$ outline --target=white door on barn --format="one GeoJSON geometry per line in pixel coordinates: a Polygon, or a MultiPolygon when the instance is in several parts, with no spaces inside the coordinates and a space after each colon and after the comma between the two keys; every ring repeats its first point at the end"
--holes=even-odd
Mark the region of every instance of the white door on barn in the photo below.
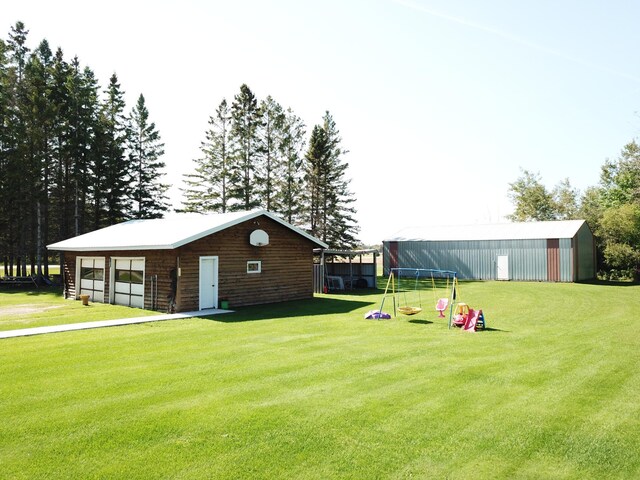
{"type": "Polygon", "coordinates": [[[509,280],[509,259],[508,255],[497,255],[497,280],[509,280]]]}
{"type": "Polygon", "coordinates": [[[199,264],[199,310],[217,308],[218,306],[218,256],[201,256],[199,264]]]}

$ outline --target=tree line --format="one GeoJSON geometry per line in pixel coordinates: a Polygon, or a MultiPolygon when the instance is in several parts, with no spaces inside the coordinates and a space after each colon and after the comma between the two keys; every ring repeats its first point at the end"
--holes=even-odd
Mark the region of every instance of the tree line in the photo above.
{"type": "MultiPolygon", "coordinates": [[[[45,38],[33,51],[27,46],[28,31],[22,22],[15,22],[6,40],[0,39],[0,250],[5,276],[35,274],[48,276],[47,244],[135,218],[160,218],[169,210],[168,185],[163,183],[164,147],[159,131],[151,120],[144,96],[140,94],[135,105],[128,111],[124,98],[124,91],[115,72],[102,89],[92,69],[81,64],[78,58],[66,59],[60,47],[53,51],[45,38]]],[[[245,84],[229,105],[224,99],[212,116],[192,172],[184,176],[181,211],[218,212],[263,208],[272,211],[335,247],[349,248],[357,245],[354,198],[349,189],[341,137],[332,116],[327,111],[320,124],[314,126],[307,140],[305,123],[290,108],[286,110],[271,97],[259,101],[245,84]]]]}
{"type": "Polygon", "coordinates": [[[550,190],[545,187],[539,173],[523,170],[521,176],[514,182],[509,185],[509,196],[515,208],[509,219],[515,221],[533,221],[583,219],[587,221],[595,236],[598,258],[599,278],[611,280],[640,280],[640,145],[634,140],[624,146],[616,159],[607,159],[601,167],[598,185],[588,187],[583,193],[571,186],[569,179],[564,180],[550,190]]]}
{"type": "Polygon", "coordinates": [[[358,227],[355,218],[354,197],[349,188],[349,179],[345,176],[348,165],[343,158],[346,152],[341,145],[342,139],[331,114],[327,110],[320,124],[314,126],[307,141],[305,123],[290,108],[286,109],[270,96],[260,101],[247,85],[243,84],[231,103],[223,98],[208,122],[208,127],[200,147],[201,155],[194,162],[194,171],[184,176],[182,211],[199,211],[223,212],[263,208],[278,214],[290,223],[302,228],[333,247],[350,248],[356,246],[358,227]]]}
{"type": "Polygon", "coordinates": [[[76,57],[68,61],[59,47],[54,53],[45,38],[32,52],[27,45],[28,30],[21,21],[11,28],[7,40],[0,39],[0,249],[5,275],[26,275],[29,266],[32,273],[48,275],[46,244],[110,225],[127,219],[160,217],[168,209],[167,186],[161,182],[163,146],[158,130],[150,119],[144,96],[140,95],[134,107],[127,112],[122,88],[115,73],[111,77],[107,86],[101,89],[93,71],[76,57]]]}

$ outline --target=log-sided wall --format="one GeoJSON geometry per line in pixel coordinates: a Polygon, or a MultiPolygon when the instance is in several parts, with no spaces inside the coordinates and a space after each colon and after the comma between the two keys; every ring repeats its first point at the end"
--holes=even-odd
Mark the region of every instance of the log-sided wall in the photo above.
{"type": "Polygon", "coordinates": [[[116,257],[145,258],[144,293],[144,309],[150,309],[154,308],[159,311],[169,311],[169,296],[171,289],[171,270],[176,269],[177,261],[176,252],[172,250],[133,250],[131,251],[104,251],[82,252],[64,252],[64,281],[66,298],[78,298],[78,293],[76,287],[76,266],[78,257],[105,257],[104,303],[109,303],[111,287],[110,278],[111,280],[110,259],[116,257]],[[154,304],[151,289],[151,277],[157,275],[157,297],[154,304]]]}
{"type": "Polygon", "coordinates": [[[181,273],[178,282],[177,304],[182,311],[197,310],[199,306],[199,257],[204,256],[218,256],[218,298],[228,300],[231,307],[279,302],[289,300],[309,298],[313,297],[312,271],[314,243],[297,233],[265,216],[261,216],[186,245],[177,249],[181,273]],[[269,236],[269,245],[258,247],[250,245],[249,240],[250,233],[257,229],[265,230],[269,236]],[[247,274],[247,261],[262,261],[262,273],[247,274]]]}
{"type": "Polygon", "coordinates": [[[228,300],[230,308],[308,298],[313,297],[312,270],[314,242],[266,216],[259,216],[173,250],[98,251],[90,252],[64,252],[64,265],[65,295],[76,298],[76,257],[105,257],[105,301],[109,300],[110,286],[110,258],[115,257],[145,257],[145,291],[144,300],[145,308],[152,309],[151,276],[157,275],[157,297],[156,310],[167,311],[169,304],[168,300],[171,290],[171,271],[181,272],[177,280],[176,311],[191,311],[199,309],[199,260],[201,256],[218,256],[218,300],[228,300]],[[265,230],[269,236],[269,244],[260,248],[249,244],[250,233],[257,229],[265,230]],[[261,261],[262,273],[247,274],[247,261],[261,261]]]}

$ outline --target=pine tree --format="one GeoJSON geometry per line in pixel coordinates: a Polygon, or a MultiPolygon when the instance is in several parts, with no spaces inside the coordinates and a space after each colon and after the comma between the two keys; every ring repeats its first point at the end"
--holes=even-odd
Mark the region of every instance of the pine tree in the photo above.
{"type": "Polygon", "coordinates": [[[30,57],[26,65],[24,74],[25,90],[24,104],[26,125],[26,132],[29,143],[29,156],[24,159],[26,170],[26,185],[31,191],[29,196],[30,220],[30,255],[33,273],[37,263],[37,275],[42,276],[42,263],[45,252],[46,239],[48,239],[50,178],[52,162],[51,148],[53,140],[52,135],[55,116],[49,99],[52,87],[51,72],[51,67],[53,56],[47,41],[43,40],[37,49],[30,57]]]}
{"type": "Polygon", "coordinates": [[[280,175],[276,177],[275,202],[278,212],[290,223],[296,225],[302,225],[302,214],[304,206],[307,202],[307,192],[304,188],[303,152],[305,145],[305,124],[290,108],[285,113],[282,126],[282,135],[279,147],[282,160],[282,170],[280,175]]]}
{"type": "Polygon", "coordinates": [[[349,189],[350,180],[345,177],[349,164],[342,162],[342,156],[347,152],[340,147],[341,139],[331,114],[326,111],[322,125],[316,125],[313,129],[306,157],[307,167],[307,186],[310,196],[308,218],[311,233],[335,248],[354,248],[358,242],[356,236],[359,228],[355,219],[355,210],[352,205],[355,199],[349,189]]]}
{"type": "Polygon", "coordinates": [[[240,93],[235,96],[231,107],[232,115],[232,124],[231,131],[233,147],[233,161],[230,168],[231,176],[231,183],[228,196],[235,202],[230,204],[230,210],[249,210],[259,206],[259,200],[256,194],[257,182],[256,173],[259,169],[259,143],[257,134],[260,123],[260,115],[256,97],[245,83],[240,88],[240,93]]]}
{"type": "MultiPolygon", "coordinates": [[[[20,21],[11,28],[7,42],[0,39],[0,259],[4,264],[4,275],[26,275],[29,262],[32,273],[47,274],[45,244],[126,219],[129,215],[130,175],[125,149],[128,130],[125,119],[123,94],[114,74],[106,91],[103,102],[98,102],[98,84],[92,71],[86,67],[82,70],[76,57],[70,65],[59,48],[53,56],[47,40],[43,40],[32,54],[27,46],[28,31],[20,21]]],[[[156,157],[144,172],[145,178],[153,178],[154,162],[161,169],[156,157]]]]}
{"type": "Polygon", "coordinates": [[[92,166],[93,185],[92,190],[93,201],[94,229],[118,223],[128,218],[130,212],[129,191],[130,171],[125,155],[125,146],[128,133],[128,128],[124,114],[125,103],[123,98],[124,94],[118,82],[117,75],[113,74],[110,79],[109,85],[105,91],[105,98],[102,103],[96,133],[96,139],[98,151],[92,166]]]}
{"type": "Polygon", "coordinates": [[[12,77],[8,93],[9,99],[9,127],[7,161],[8,214],[9,257],[9,268],[12,272],[14,259],[18,275],[27,275],[28,240],[30,236],[28,230],[29,222],[24,220],[30,218],[28,198],[29,192],[29,169],[30,148],[27,130],[27,120],[29,112],[26,99],[27,95],[26,83],[24,77],[25,68],[28,58],[29,48],[25,45],[28,32],[22,22],[17,22],[11,30],[7,44],[10,57],[10,68],[12,77]]]}
{"type": "Polygon", "coordinates": [[[320,125],[315,125],[312,130],[309,142],[309,146],[305,156],[306,168],[305,182],[308,193],[308,203],[305,215],[305,219],[311,234],[324,241],[326,238],[327,227],[326,223],[327,199],[329,194],[328,173],[328,167],[329,147],[326,132],[320,125]]]}
{"type": "Polygon", "coordinates": [[[284,175],[284,166],[280,156],[284,122],[285,116],[282,107],[269,95],[265,100],[261,101],[259,110],[261,117],[258,133],[260,160],[256,169],[255,178],[258,179],[256,191],[260,204],[269,211],[279,211],[280,207],[277,203],[277,187],[278,179],[284,175]]]}
{"type": "Polygon", "coordinates": [[[344,162],[342,156],[349,152],[341,148],[341,137],[331,114],[327,111],[323,119],[323,127],[327,133],[330,158],[330,179],[332,190],[332,194],[330,198],[328,217],[330,223],[328,227],[327,243],[335,245],[339,248],[354,248],[358,243],[357,234],[359,230],[355,217],[356,211],[353,205],[355,201],[354,193],[349,190],[350,179],[346,176],[349,164],[344,162]]]}
{"type": "Polygon", "coordinates": [[[161,183],[162,171],[166,164],[159,159],[164,153],[164,146],[154,123],[149,121],[149,113],[142,93],[132,111],[130,117],[131,133],[129,137],[129,161],[131,165],[132,181],[130,188],[134,208],[131,216],[136,219],[149,218],[161,218],[168,209],[166,193],[168,185],[161,183]]]}
{"type": "Polygon", "coordinates": [[[53,206],[53,216],[57,225],[56,239],[62,239],[67,238],[73,234],[71,223],[73,216],[70,197],[71,191],[71,170],[75,152],[69,149],[70,131],[69,119],[71,107],[67,83],[70,75],[70,66],[64,59],[63,51],[59,47],[54,56],[52,68],[52,85],[49,100],[53,106],[54,113],[52,154],[53,158],[52,175],[51,202],[53,206]]]}
{"type": "Polygon", "coordinates": [[[183,195],[183,206],[181,210],[195,212],[209,211],[225,213],[229,207],[230,166],[231,160],[230,132],[231,126],[231,113],[226,100],[224,98],[216,110],[216,115],[209,118],[209,128],[205,134],[205,140],[201,144],[202,157],[193,161],[196,165],[195,173],[185,175],[184,181],[186,188],[182,189],[183,195]]]}
{"type": "Polygon", "coordinates": [[[9,275],[8,267],[9,259],[8,254],[10,250],[9,220],[9,200],[10,200],[8,179],[9,175],[8,170],[11,145],[11,133],[9,130],[11,114],[10,111],[10,103],[11,87],[12,83],[11,79],[9,63],[9,50],[7,44],[0,38],[0,257],[3,263],[4,271],[4,275],[9,275]]]}
{"type": "Polygon", "coordinates": [[[87,214],[91,181],[89,173],[99,151],[96,146],[96,131],[98,127],[99,118],[98,83],[92,70],[87,67],[82,68],[76,56],[71,63],[71,71],[67,81],[67,88],[69,95],[70,107],[68,111],[69,115],[69,129],[68,148],[72,160],[69,178],[71,182],[67,197],[70,201],[70,207],[73,213],[73,234],[78,235],[87,231],[87,214]]]}

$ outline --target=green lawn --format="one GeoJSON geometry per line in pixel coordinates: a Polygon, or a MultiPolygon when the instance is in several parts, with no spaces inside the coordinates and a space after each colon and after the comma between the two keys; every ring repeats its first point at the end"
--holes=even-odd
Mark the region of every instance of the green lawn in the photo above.
{"type": "Polygon", "coordinates": [[[640,286],[478,282],[462,284],[462,300],[485,311],[489,330],[473,334],[449,329],[435,311],[386,321],[363,320],[363,313],[380,303],[380,295],[321,295],[311,301],[244,309],[229,315],[0,340],[0,478],[159,478],[189,479],[232,478],[315,478],[509,478],[640,478],[640,319],[640,286]]]}
{"type": "Polygon", "coordinates": [[[37,290],[26,291],[22,289],[4,290],[0,291],[0,331],[55,325],[85,322],[110,319],[135,317],[158,314],[157,312],[113,305],[91,302],[89,306],[83,306],[82,302],[64,299],[60,289],[48,288],[42,288],[37,290]]]}

